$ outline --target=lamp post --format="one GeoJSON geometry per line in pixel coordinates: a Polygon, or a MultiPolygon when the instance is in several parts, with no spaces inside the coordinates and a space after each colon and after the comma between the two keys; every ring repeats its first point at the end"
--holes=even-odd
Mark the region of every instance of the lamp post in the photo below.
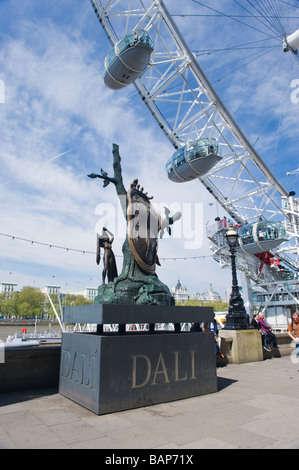
{"type": "Polygon", "coordinates": [[[236,248],[238,240],[238,235],[237,231],[233,227],[231,222],[225,236],[228,244],[231,255],[232,277],[232,290],[230,298],[228,313],[226,316],[226,324],[224,329],[229,330],[240,330],[249,329],[249,316],[246,312],[244,305],[243,299],[242,299],[238,285],[236,269],[236,248]]]}

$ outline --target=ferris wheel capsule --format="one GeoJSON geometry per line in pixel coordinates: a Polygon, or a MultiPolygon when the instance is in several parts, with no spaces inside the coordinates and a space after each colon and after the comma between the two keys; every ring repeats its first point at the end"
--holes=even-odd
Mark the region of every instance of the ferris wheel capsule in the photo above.
{"type": "Polygon", "coordinates": [[[110,88],[115,90],[120,89],[134,82],[146,69],[149,63],[151,54],[154,49],[153,41],[149,35],[145,30],[135,30],[125,36],[119,41],[115,45],[113,49],[105,59],[103,70],[104,83],[110,88]]]}
{"type": "Polygon", "coordinates": [[[298,52],[299,46],[299,29],[290,35],[285,36],[284,41],[284,52],[291,51],[295,54],[299,53],[298,52]]]}
{"type": "Polygon", "coordinates": [[[217,141],[213,138],[202,138],[187,143],[187,144],[176,151],[166,164],[166,170],[169,179],[174,182],[187,182],[207,173],[212,168],[222,159],[221,154],[221,150],[217,141]]]}
{"type": "Polygon", "coordinates": [[[267,220],[264,220],[242,226],[239,230],[239,243],[242,250],[249,254],[255,254],[267,252],[274,249],[287,240],[286,231],[284,225],[280,222],[267,220]]]}

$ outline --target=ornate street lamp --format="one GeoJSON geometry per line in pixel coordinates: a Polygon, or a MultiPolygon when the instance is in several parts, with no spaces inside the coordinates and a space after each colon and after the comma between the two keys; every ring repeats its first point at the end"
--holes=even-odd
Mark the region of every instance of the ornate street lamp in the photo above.
{"type": "Polygon", "coordinates": [[[249,316],[246,312],[244,305],[243,299],[242,299],[238,285],[236,269],[236,261],[235,263],[236,255],[236,248],[238,240],[238,235],[237,231],[233,227],[231,222],[225,236],[228,244],[231,255],[232,275],[232,290],[230,298],[228,313],[226,316],[226,324],[224,329],[229,330],[240,330],[249,329],[249,316]]]}

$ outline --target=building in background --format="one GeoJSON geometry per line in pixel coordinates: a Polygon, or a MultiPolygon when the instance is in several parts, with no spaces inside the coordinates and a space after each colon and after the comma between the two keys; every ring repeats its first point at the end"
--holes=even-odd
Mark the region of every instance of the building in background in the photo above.
{"type": "Polygon", "coordinates": [[[53,285],[48,285],[41,289],[40,289],[42,293],[47,294],[57,294],[61,293],[61,286],[53,285]]]}
{"type": "Polygon", "coordinates": [[[204,293],[198,293],[195,295],[195,299],[199,300],[210,301],[214,301],[221,300],[221,297],[219,293],[213,290],[213,289],[211,282],[208,291],[204,293]]]}
{"type": "Polygon", "coordinates": [[[84,297],[88,300],[94,300],[98,293],[98,288],[96,287],[87,287],[80,290],[72,291],[67,292],[67,294],[79,296],[80,295],[84,297]]]}
{"type": "Polygon", "coordinates": [[[8,282],[1,282],[0,285],[0,293],[10,294],[16,291],[17,284],[16,283],[8,282]]]}
{"type": "Polygon", "coordinates": [[[179,279],[175,287],[171,288],[170,290],[174,298],[175,302],[179,302],[183,303],[188,299],[190,298],[189,294],[187,292],[187,288],[182,286],[180,282],[180,280],[179,279]]]}
{"type": "Polygon", "coordinates": [[[69,295],[82,296],[88,300],[94,300],[94,299],[98,293],[98,288],[94,287],[86,287],[82,289],[72,291],[64,292],[61,291],[61,287],[57,285],[48,285],[42,289],[41,290],[42,293],[47,294],[61,294],[62,296],[67,295],[69,295]]]}
{"type": "Polygon", "coordinates": [[[208,291],[203,293],[189,294],[187,288],[183,286],[182,285],[180,281],[179,279],[175,287],[171,288],[170,290],[176,302],[179,302],[184,303],[186,300],[191,299],[207,301],[215,301],[222,300],[220,294],[214,290],[211,282],[208,291]]]}

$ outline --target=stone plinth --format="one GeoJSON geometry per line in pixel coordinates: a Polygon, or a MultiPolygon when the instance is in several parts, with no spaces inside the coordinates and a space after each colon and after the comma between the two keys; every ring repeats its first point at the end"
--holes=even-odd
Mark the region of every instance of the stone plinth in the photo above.
{"type": "Polygon", "coordinates": [[[227,340],[232,339],[232,342],[228,341],[228,344],[231,344],[231,350],[228,355],[230,356],[229,361],[230,362],[239,364],[244,363],[254,362],[263,360],[263,352],[262,347],[261,336],[259,331],[255,329],[241,330],[223,330],[225,329],[219,331],[219,336],[227,340]]]}
{"type": "Polygon", "coordinates": [[[187,308],[158,306],[141,306],[92,305],[73,310],[68,309],[65,316],[78,322],[81,312],[83,316],[81,323],[89,323],[91,319],[98,324],[98,333],[63,333],[62,341],[59,392],[98,415],[196,396],[217,391],[216,363],[213,332],[180,332],[179,323],[191,321],[205,322],[213,320],[213,309],[194,307],[187,308]],[[127,323],[149,323],[149,331],[126,332],[125,325],[127,323]],[[153,325],[160,320],[166,323],[176,323],[175,331],[156,331],[153,325]],[[119,323],[119,333],[105,333],[102,326],[108,323],[119,323]]]}

